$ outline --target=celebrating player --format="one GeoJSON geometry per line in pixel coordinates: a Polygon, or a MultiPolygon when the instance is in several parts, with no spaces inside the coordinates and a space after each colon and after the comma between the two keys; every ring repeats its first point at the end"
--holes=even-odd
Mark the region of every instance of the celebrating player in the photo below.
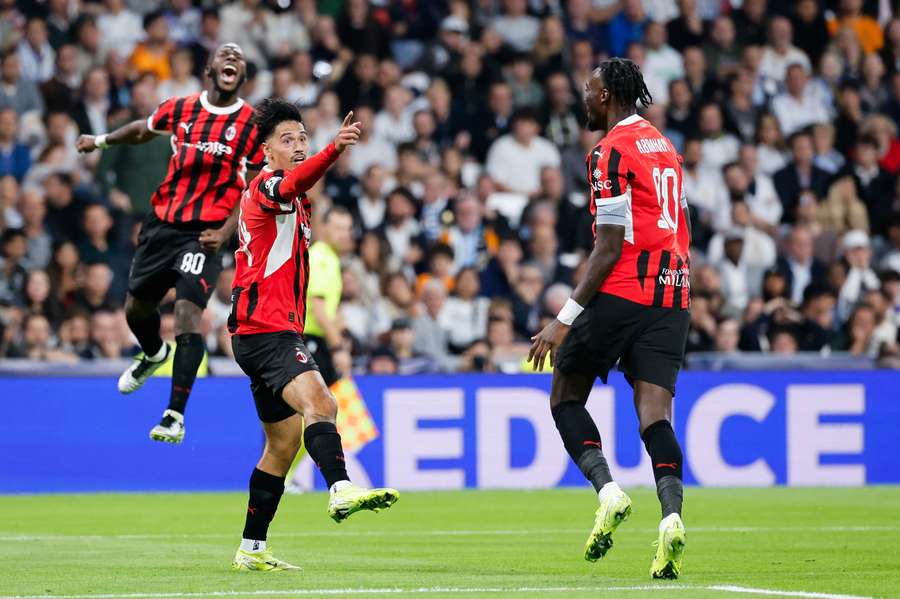
{"type": "Polygon", "coordinates": [[[534,337],[529,357],[539,370],[548,356],[555,367],[550,398],[552,414],[568,453],[597,491],[600,503],[594,525],[585,547],[585,560],[596,561],[612,547],[612,533],[631,513],[631,500],[611,478],[597,427],[584,406],[598,374],[606,383],[608,371],[616,362],[632,386],[642,439],[652,462],[663,517],[659,526],[658,547],[650,569],[653,578],[677,578],[681,571],[685,532],[680,516],[682,505],[682,452],[670,422],[676,378],[683,360],[689,321],[689,264],[690,226],[679,158],[669,140],[636,113],[636,102],[648,107],[652,100],[638,67],[632,61],[615,58],[602,62],[585,86],[585,103],[590,129],[608,132],[587,158],[595,239],[585,275],[554,321],[534,337]]]}
{"type": "Polygon", "coordinates": [[[118,388],[124,395],[136,391],[168,359],[170,350],[160,337],[159,302],[174,285],[177,296],[174,309],[176,342],[169,404],[159,424],[150,431],[151,439],[178,444],[185,438],[184,413],[190,391],[205,353],[205,344],[199,332],[201,318],[222,266],[217,252],[233,233],[237,217],[234,208],[246,183],[246,162],[262,162],[252,118],[253,109],[237,96],[247,71],[241,47],[232,43],[219,46],[206,69],[210,84],[208,90],[190,96],[165,100],[147,120],[136,120],[106,135],[80,135],[76,146],[81,153],[112,145],[145,143],[158,135],[171,135],[173,152],[166,177],[151,198],[152,210],[143,223],[131,269],[125,309],[128,323],[144,353],[119,377],[118,388]]]}
{"type": "Polygon", "coordinates": [[[347,475],[341,440],[335,426],[337,405],[303,339],[309,271],[309,257],[311,204],[305,194],[345,149],[357,142],[360,132],[358,123],[352,123],[352,112],[348,114],[333,142],[313,157],[306,159],[309,143],[298,108],[284,100],[264,100],[257,110],[256,123],[267,165],[241,198],[239,225],[240,246],[236,254],[236,269],[229,322],[235,359],[251,380],[250,386],[266,438],[264,452],[250,478],[248,506],[243,538],[233,561],[233,569],[272,571],[298,568],[273,557],[266,545],[267,531],[284,489],[285,477],[303,439],[306,448],[331,489],[327,513],[338,523],[359,510],[375,510],[390,507],[399,497],[394,489],[363,489],[352,484],[347,475]]]}

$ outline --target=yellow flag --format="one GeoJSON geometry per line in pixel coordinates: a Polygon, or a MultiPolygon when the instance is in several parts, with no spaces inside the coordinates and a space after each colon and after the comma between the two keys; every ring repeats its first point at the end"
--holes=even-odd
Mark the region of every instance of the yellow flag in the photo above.
{"type": "Polygon", "coordinates": [[[338,409],[336,426],[341,437],[343,448],[348,451],[354,451],[362,447],[379,436],[379,432],[356,385],[351,378],[342,378],[331,386],[331,390],[337,401],[338,409]]]}

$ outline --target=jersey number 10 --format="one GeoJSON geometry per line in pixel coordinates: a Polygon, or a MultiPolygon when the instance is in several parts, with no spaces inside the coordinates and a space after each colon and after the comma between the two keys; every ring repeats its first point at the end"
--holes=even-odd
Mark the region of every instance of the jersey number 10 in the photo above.
{"type": "Polygon", "coordinates": [[[657,224],[660,229],[669,229],[677,234],[678,222],[678,200],[680,188],[676,170],[671,167],[664,168],[654,167],[653,172],[654,185],[661,212],[657,224]]]}

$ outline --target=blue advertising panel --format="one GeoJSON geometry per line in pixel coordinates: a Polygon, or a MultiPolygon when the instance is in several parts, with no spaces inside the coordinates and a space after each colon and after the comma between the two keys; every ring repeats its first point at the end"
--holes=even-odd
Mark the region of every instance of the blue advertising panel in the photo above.
{"type": "MultiPolygon", "coordinates": [[[[0,493],[166,490],[241,490],[259,455],[263,440],[246,379],[222,377],[197,381],[188,410],[186,442],[179,447],[152,442],[147,435],[163,409],[170,382],[156,378],[132,396],[119,396],[113,378],[0,378],[0,394],[7,408],[0,422],[0,493]]],[[[685,482],[706,486],[857,485],[900,482],[900,371],[684,373],[680,376],[675,404],[675,430],[685,450],[685,482]]],[[[406,377],[360,377],[355,380],[378,432],[347,453],[351,474],[362,482],[405,489],[528,488],[581,485],[586,484],[564,451],[548,409],[549,375],[450,375],[406,377]]],[[[638,434],[630,388],[620,374],[612,374],[610,384],[595,386],[588,407],[598,425],[613,473],[622,485],[652,484],[650,465],[638,434]]],[[[298,471],[297,482],[306,487],[323,486],[309,464],[298,471]]]]}

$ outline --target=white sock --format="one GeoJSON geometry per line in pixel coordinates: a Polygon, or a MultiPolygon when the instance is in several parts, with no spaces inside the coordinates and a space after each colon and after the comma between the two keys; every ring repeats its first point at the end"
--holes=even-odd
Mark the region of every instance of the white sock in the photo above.
{"type": "Polygon", "coordinates": [[[352,486],[351,481],[347,480],[336,481],[330,488],[330,493],[333,494],[340,491],[345,488],[352,486]]]}
{"type": "Polygon", "coordinates": [[[248,552],[255,553],[262,552],[266,550],[266,541],[262,540],[241,539],[240,549],[248,552]]]}
{"type": "Polygon", "coordinates": [[[168,349],[167,343],[164,341],[156,354],[152,356],[147,355],[146,358],[150,361],[155,363],[160,362],[165,359],[168,349]]]}
{"type": "Polygon", "coordinates": [[[604,485],[598,493],[598,497],[601,502],[607,497],[611,494],[621,492],[621,490],[615,481],[610,481],[604,485]]]}

